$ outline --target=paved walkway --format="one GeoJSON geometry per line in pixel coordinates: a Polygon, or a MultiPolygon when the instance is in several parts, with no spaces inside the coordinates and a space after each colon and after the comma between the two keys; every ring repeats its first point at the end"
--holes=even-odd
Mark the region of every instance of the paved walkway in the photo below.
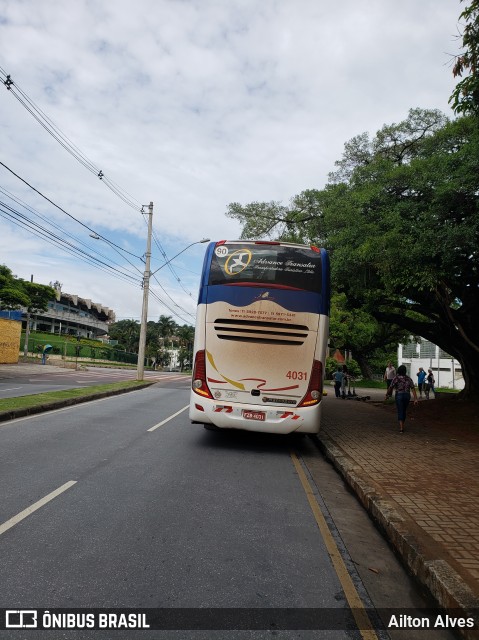
{"type": "Polygon", "coordinates": [[[434,427],[422,425],[410,408],[405,434],[399,434],[396,413],[390,413],[380,404],[384,398],[384,391],[372,390],[357,392],[371,394],[371,402],[338,399],[328,390],[323,411],[322,429],[319,438],[321,446],[390,540],[410,569],[444,607],[474,610],[477,622],[479,610],[479,431],[454,435],[434,427]]]}
{"type": "Polygon", "coordinates": [[[50,373],[53,371],[58,371],[65,372],[65,367],[47,364],[48,365],[43,365],[40,363],[19,363],[17,364],[0,364],[0,377],[6,377],[13,378],[18,375],[43,375],[46,373],[50,373]]]}

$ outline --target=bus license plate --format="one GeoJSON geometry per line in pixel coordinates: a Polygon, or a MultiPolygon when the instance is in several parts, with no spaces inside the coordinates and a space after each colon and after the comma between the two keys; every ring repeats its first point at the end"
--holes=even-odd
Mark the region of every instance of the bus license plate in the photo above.
{"type": "Polygon", "coordinates": [[[243,410],[243,417],[248,420],[265,421],[265,412],[257,411],[243,410]]]}

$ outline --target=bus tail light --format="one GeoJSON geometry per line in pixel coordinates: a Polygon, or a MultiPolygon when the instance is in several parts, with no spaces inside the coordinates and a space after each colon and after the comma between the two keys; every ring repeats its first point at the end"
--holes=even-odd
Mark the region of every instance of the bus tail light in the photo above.
{"type": "Polygon", "coordinates": [[[305,407],[314,405],[319,403],[322,395],[322,365],[320,361],[314,360],[307,392],[297,407],[305,407]]]}
{"type": "Polygon", "coordinates": [[[201,350],[196,353],[193,377],[192,388],[195,393],[207,398],[214,399],[208,387],[206,377],[206,373],[205,350],[201,350]]]}

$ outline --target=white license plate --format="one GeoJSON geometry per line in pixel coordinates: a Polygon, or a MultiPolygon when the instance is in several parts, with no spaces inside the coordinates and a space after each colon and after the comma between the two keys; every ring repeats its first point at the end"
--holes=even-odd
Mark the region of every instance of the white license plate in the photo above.
{"type": "Polygon", "coordinates": [[[242,414],[245,419],[252,420],[261,421],[265,421],[265,412],[259,411],[257,411],[243,410],[242,414]]]}

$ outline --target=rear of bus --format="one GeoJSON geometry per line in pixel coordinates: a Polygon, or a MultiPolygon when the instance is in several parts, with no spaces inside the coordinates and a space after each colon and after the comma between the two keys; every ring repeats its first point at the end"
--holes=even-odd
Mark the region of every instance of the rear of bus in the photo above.
{"type": "Polygon", "coordinates": [[[324,370],[329,326],[329,259],[324,249],[289,243],[253,241],[222,241],[209,244],[205,257],[198,303],[194,350],[194,365],[190,406],[190,421],[220,428],[283,433],[315,433],[319,431],[324,370]]]}

